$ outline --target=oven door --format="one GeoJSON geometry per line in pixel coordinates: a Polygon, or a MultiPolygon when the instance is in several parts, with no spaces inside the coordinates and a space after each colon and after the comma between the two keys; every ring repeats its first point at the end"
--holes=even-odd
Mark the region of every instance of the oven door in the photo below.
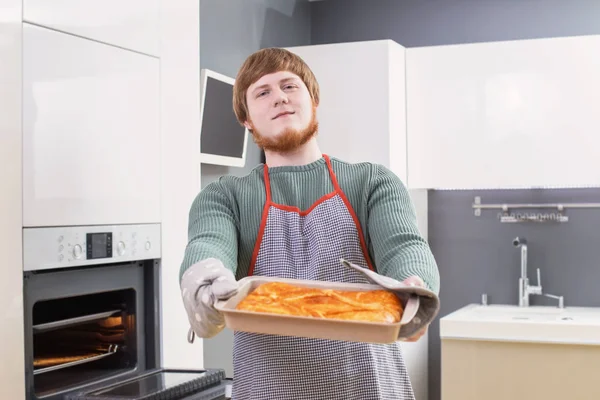
{"type": "Polygon", "coordinates": [[[24,300],[26,379],[27,400],[62,400],[67,394],[79,391],[86,387],[118,378],[126,379],[137,373],[158,367],[160,354],[159,319],[156,301],[159,263],[152,260],[61,270],[49,270],[24,273],[24,300]]]}
{"type": "Polygon", "coordinates": [[[68,395],[64,400],[113,400],[117,399],[124,400],[228,400],[227,391],[228,383],[223,369],[194,370],[164,369],[155,369],[135,376],[126,380],[120,380],[105,383],[81,392],[68,395]]]}

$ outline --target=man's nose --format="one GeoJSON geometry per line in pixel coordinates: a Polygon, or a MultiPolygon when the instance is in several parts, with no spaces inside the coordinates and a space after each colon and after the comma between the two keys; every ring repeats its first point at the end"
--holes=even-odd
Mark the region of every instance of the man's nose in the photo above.
{"type": "Polygon", "coordinates": [[[283,103],[286,104],[289,102],[287,95],[284,91],[280,90],[275,93],[275,105],[279,105],[283,103]]]}

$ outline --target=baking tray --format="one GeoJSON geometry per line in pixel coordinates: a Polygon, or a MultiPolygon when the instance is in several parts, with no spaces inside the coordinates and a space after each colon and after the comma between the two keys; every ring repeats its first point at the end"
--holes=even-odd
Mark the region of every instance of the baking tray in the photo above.
{"type": "Polygon", "coordinates": [[[236,310],[237,304],[261,284],[271,282],[280,282],[310,288],[357,291],[374,290],[386,290],[379,285],[321,281],[300,280],[275,277],[252,276],[240,279],[238,292],[228,300],[217,302],[214,307],[223,313],[226,326],[233,331],[239,331],[264,334],[335,340],[386,344],[396,342],[403,326],[409,323],[416,314],[419,308],[419,297],[415,295],[403,297],[399,296],[404,309],[400,322],[395,323],[378,323],[363,321],[353,321],[297,316],[282,315],[259,312],[236,310]]]}

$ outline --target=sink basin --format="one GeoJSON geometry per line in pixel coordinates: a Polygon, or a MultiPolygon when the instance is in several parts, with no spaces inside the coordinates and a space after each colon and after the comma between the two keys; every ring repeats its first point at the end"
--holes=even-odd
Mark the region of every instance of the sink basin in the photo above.
{"type": "Polygon", "coordinates": [[[544,306],[519,307],[515,305],[487,305],[471,304],[440,319],[440,335],[442,339],[496,340],[503,341],[521,341],[547,343],[584,344],[600,345],[600,308],[574,307],[563,308],[544,306]]]}
{"type": "Polygon", "coordinates": [[[476,305],[471,310],[472,316],[482,320],[493,321],[518,320],[531,321],[568,321],[576,319],[588,319],[589,315],[580,311],[576,312],[572,309],[562,309],[554,307],[535,306],[525,307],[498,305],[486,306],[476,305]]]}

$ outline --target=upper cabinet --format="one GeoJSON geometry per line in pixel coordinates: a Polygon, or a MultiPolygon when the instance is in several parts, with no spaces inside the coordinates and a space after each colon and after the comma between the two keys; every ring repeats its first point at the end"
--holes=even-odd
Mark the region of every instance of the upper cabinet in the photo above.
{"type": "Polygon", "coordinates": [[[90,40],[25,23],[23,29],[23,221],[25,227],[42,226],[91,225],[160,222],[161,143],[159,113],[160,109],[159,84],[159,59],[90,40]]]}
{"type": "Polygon", "coordinates": [[[395,42],[388,40],[294,47],[288,49],[300,56],[309,66],[314,73],[320,86],[320,104],[317,110],[319,124],[318,141],[322,152],[349,162],[360,162],[369,161],[382,164],[389,168],[406,183],[406,130],[405,77],[405,49],[395,42]]]}
{"type": "Polygon", "coordinates": [[[154,56],[159,56],[159,0],[51,0],[24,0],[23,7],[23,18],[25,22],[49,28],[116,46],[154,56]]]}
{"type": "MultiPolygon", "coordinates": [[[[600,186],[600,88],[600,36],[588,36],[418,48],[407,49],[408,175],[411,186],[418,188],[508,188],[600,186]]],[[[368,79],[357,79],[354,86],[369,85],[368,79]]],[[[357,87],[355,97],[362,96],[357,87]]]]}

